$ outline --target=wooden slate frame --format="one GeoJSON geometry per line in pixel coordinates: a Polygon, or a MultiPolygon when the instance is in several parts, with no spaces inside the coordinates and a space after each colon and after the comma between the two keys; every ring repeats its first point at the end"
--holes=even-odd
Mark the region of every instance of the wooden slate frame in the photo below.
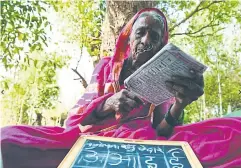
{"type": "Polygon", "coordinates": [[[192,168],[203,168],[201,164],[190,146],[187,142],[183,141],[174,141],[154,140],[142,140],[134,139],[114,138],[109,137],[91,136],[83,136],[79,138],[62,161],[58,167],[59,168],[71,168],[72,165],[79,153],[79,152],[82,148],[86,140],[97,140],[110,142],[127,143],[133,144],[154,145],[158,145],[181,146],[192,168]]]}

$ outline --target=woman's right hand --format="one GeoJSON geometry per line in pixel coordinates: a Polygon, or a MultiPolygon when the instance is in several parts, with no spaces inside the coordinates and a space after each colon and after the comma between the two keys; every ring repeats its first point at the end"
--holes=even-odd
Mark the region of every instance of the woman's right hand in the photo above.
{"type": "Polygon", "coordinates": [[[117,112],[121,114],[121,118],[127,116],[131,110],[132,111],[134,108],[138,107],[143,104],[141,100],[135,95],[129,91],[125,89],[122,89],[121,91],[108,98],[105,102],[103,106],[103,111],[108,112],[117,112]]]}

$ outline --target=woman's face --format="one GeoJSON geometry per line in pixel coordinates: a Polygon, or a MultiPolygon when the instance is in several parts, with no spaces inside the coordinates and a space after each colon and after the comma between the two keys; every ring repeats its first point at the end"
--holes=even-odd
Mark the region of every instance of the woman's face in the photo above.
{"type": "Polygon", "coordinates": [[[153,18],[153,16],[144,16],[139,18],[138,18],[134,24],[132,30],[130,37],[130,44],[131,52],[133,63],[134,66],[139,67],[149,60],[155,54],[163,47],[163,40],[162,42],[163,36],[163,27],[162,23],[158,20],[153,18]]]}

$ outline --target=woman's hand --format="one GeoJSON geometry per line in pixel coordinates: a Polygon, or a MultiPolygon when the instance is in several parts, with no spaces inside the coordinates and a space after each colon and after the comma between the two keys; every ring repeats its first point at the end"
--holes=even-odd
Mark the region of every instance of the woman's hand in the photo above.
{"type": "Polygon", "coordinates": [[[167,89],[175,95],[176,101],[173,105],[177,107],[176,108],[174,107],[172,108],[183,110],[186,106],[196,100],[202,95],[203,95],[204,91],[203,92],[204,84],[203,75],[201,74],[196,73],[194,70],[190,70],[190,72],[192,76],[192,78],[190,78],[179,76],[173,76],[171,81],[166,81],[166,85],[167,89]]]}
{"type": "Polygon", "coordinates": [[[141,105],[142,103],[142,102],[139,98],[129,91],[125,89],[122,89],[121,91],[108,98],[105,102],[103,106],[103,111],[110,112],[116,112],[120,113],[121,117],[120,115],[121,118],[127,116],[131,110],[132,111],[135,108],[141,105]]]}
{"type": "MultiPolygon", "coordinates": [[[[171,108],[170,111],[171,116],[177,120],[183,111],[184,108],[189,104],[196,100],[202,95],[203,95],[204,91],[203,92],[204,84],[203,75],[201,74],[196,73],[192,70],[190,70],[190,72],[192,76],[192,78],[188,78],[180,76],[173,76],[171,81],[166,81],[166,85],[167,89],[175,95],[176,101],[171,108]]],[[[173,130],[173,126],[169,124],[166,120],[162,120],[156,129],[158,135],[167,136],[171,134],[173,130]]]]}

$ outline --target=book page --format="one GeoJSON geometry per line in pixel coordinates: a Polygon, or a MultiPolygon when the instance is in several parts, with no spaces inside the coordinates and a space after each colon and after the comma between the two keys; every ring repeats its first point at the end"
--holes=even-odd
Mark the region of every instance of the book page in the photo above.
{"type": "Polygon", "coordinates": [[[165,81],[171,80],[171,77],[175,75],[180,76],[188,77],[192,77],[190,73],[190,69],[192,69],[198,73],[203,74],[207,68],[207,67],[179,49],[179,48],[174,45],[170,43],[165,46],[153,57],[130,76],[125,80],[125,86],[131,91],[143,99],[157,106],[170,98],[174,96],[174,94],[168,91],[165,86],[165,81]]]}

